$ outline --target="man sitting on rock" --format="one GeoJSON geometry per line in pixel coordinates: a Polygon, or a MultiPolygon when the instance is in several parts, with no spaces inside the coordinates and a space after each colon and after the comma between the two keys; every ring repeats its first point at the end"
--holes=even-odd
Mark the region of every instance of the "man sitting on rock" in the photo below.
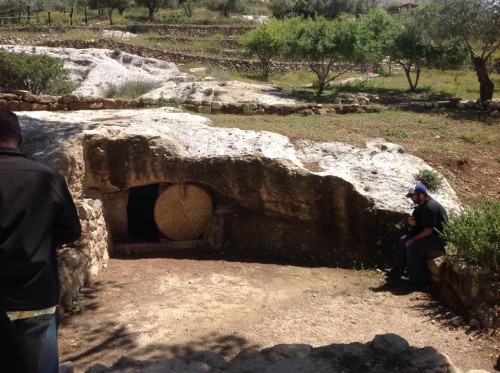
{"type": "Polygon", "coordinates": [[[428,195],[426,187],[419,182],[415,187],[410,190],[406,197],[411,198],[417,206],[408,221],[410,229],[408,234],[401,236],[396,246],[393,268],[388,273],[389,279],[393,280],[398,279],[406,273],[412,286],[426,285],[427,281],[427,273],[425,265],[425,259],[429,257],[433,257],[444,254],[446,241],[437,233],[442,231],[443,225],[447,220],[447,215],[446,211],[442,205],[428,195]]]}

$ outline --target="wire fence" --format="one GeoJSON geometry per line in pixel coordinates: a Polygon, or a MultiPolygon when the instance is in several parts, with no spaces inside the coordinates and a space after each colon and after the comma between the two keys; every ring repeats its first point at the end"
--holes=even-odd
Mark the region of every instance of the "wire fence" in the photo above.
{"type": "Polygon", "coordinates": [[[74,17],[76,12],[70,12],[66,10],[45,9],[42,11],[31,11],[28,6],[24,12],[19,12],[19,8],[4,9],[0,10],[0,26],[17,25],[45,25],[52,26],[56,17],[57,24],[63,24],[72,25],[76,22],[81,22],[87,26],[90,18],[97,19],[102,21],[109,17],[110,8],[102,8],[90,10],[86,6],[82,11],[78,12],[78,17],[74,17]]]}

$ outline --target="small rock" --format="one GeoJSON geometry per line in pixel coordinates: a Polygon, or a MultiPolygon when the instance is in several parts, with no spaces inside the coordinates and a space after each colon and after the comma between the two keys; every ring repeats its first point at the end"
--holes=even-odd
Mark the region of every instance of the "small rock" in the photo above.
{"type": "Polygon", "coordinates": [[[459,327],[463,322],[464,321],[462,317],[458,317],[454,318],[451,322],[451,324],[455,327],[459,327]]]}
{"type": "Polygon", "coordinates": [[[99,373],[104,372],[107,368],[106,366],[98,362],[94,362],[96,363],[92,363],[90,367],[85,370],[85,373],[99,373]]]}
{"type": "Polygon", "coordinates": [[[476,329],[474,328],[479,328],[480,326],[480,322],[476,319],[472,318],[469,323],[469,325],[470,327],[476,329]]]}
{"type": "Polygon", "coordinates": [[[73,373],[74,371],[74,366],[73,362],[69,361],[62,363],[59,366],[59,373],[73,373]]]}

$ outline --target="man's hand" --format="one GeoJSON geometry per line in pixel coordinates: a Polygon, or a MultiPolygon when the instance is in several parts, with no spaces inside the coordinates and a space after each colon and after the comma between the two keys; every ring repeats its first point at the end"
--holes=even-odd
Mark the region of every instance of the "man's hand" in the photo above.
{"type": "Polygon", "coordinates": [[[407,220],[408,225],[414,227],[416,226],[416,221],[414,217],[413,216],[409,216],[407,220]]]}
{"type": "Polygon", "coordinates": [[[431,235],[433,231],[433,229],[431,228],[424,228],[421,232],[416,235],[405,241],[405,247],[407,248],[413,244],[416,241],[431,235]]]}

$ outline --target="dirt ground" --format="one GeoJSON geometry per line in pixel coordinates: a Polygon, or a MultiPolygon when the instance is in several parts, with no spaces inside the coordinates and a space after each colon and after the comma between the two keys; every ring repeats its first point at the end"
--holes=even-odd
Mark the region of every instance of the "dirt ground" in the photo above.
{"type": "Polygon", "coordinates": [[[500,349],[498,339],[465,326],[453,327],[452,322],[456,315],[438,305],[426,292],[409,292],[401,288],[386,290],[380,288],[384,276],[376,271],[360,271],[332,268],[310,268],[285,265],[241,262],[200,254],[184,253],[160,257],[111,259],[107,268],[100,273],[93,284],[83,290],[82,312],[66,316],[60,331],[60,361],[74,361],[76,372],[82,372],[93,362],[100,362],[108,366],[124,355],[137,359],[164,358],[186,355],[193,351],[215,351],[228,359],[233,357],[243,348],[254,347],[259,349],[283,343],[306,343],[315,347],[335,343],[368,342],[377,334],[395,333],[406,339],[414,346],[431,346],[448,355],[456,366],[463,370],[475,368],[493,371],[500,349]]]}

